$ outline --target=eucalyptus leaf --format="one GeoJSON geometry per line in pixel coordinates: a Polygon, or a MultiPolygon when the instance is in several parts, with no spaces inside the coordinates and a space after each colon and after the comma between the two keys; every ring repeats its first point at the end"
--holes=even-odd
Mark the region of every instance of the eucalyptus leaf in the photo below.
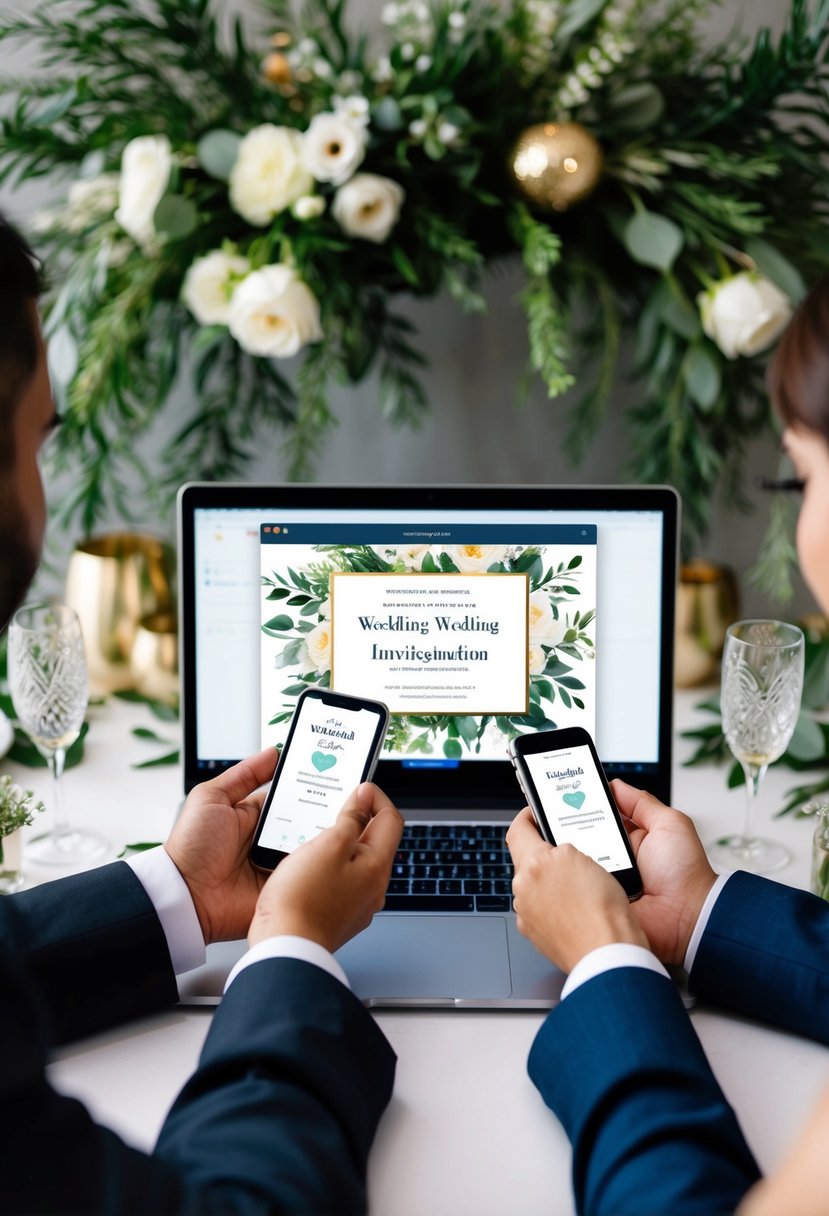
{"type": "Polygon", "coordinates": [[[29,121],[32,126],[39,127],[50,127],[66,114],[74,103],[77,97],[77,86],[73,85],[59,93],[47,97],[29,116],[29,121]]]}
{"type": "Polygon", "coordinates": [[[710,410],[717,400],[721,389],[721,371],[719,363],[706,346],[700,344],[690,347],[683,363],[683,373],[689,396],[704,411],[710,410]]]}
{"type": "Polygon", "coordinates": [[[199,224],[199,217],[197,208],[191,201],[174,194],[167,194],[159,203],[154,215],[154,225],[157,232],[168,240],[174,241],[183,239],[195,232],[199,224]]]}
{"type": "Polygon", "coordinates": [[[636,263],[668,273],[684,245],[684,237],[682,231],[673,221],[662,215],[645,210],[641,210],[634,213],[625,227],[624,234],[625,248],[636,263]]]}
{"type": "Polygon", "coordinates": [[[816,762],[824,759],[825,753],[824,736],[819,724],[811,715],[802,712],[797,723],[787,750],[787,755],[799,761],[806,763],[816,762]]]}
{"type": "Polygon", "coordinates": [[[449,758],[460,758],[462,754],[462,746],[457,738],[450,738],[444,741],[443,747],[444,755],[449,758]]]}
{"type": "Polygon", "coordinates": [[[620,90],[611,96],[612,115],[613,123],[626,132],[633,133],[643,132],[653,128],[662,116],[665,109],[664,97],[658,88],[651,82],[641,82],[620,90]]]}
{"type": "Polygon", "coordinates": [[[806,286],[800,273],[795,266],[782,255],[777,248],[758,238],[753,238],[746,243],[746,252],[755,262],[759,272],[774,283],[796,304],[806,295],[806,286]]]}
{"type": "Polygon", "coordinates": [[[214,178],[221,181],[228,181],[237,160],[242,139],[240,135],[232,131],[224,129],[216,129],[205,135],[199,142],[197,149],[198,160],[207,173],[214,178]]]}
{"type": "Polygon", "coordinates": [[[176,750],[158,757],[139,763],[133,764],[131,767],[135,770],[166,766],[171,766],[179,763],[180,757],[180,752],[176,750]]]}
{"type": "Polygon", "coordinates": [[[606,6],[609,0],[570,0],[556,30],[556,41],[562,43],[571,37],[596,17],[606,6]]]}
{"type": "Polygon", "coordinates": [[[68,326],[64,325],[50,338],[48,349],[48,363],[51,379],[61,386],[68,386],[74,378],[78,368],[79,357],[77,344],[68,326]]]}

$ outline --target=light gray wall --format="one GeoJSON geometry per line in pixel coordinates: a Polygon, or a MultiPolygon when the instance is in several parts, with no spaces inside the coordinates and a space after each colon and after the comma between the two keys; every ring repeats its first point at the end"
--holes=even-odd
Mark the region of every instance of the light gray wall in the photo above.
{"type": "MultiPolygon", "coordinates": [[[[627,457],[621,408],[632,401],[631,390],[620,384],[612,409],[582,467],[574,469],[561,452],[564,401],[549,401],[537,386],[522,409],[516,405],[516,384],[526,362],[526,328],[515,298],[522,282],[518,267],[500,267],[488,280],[486,292],[490,313],[485,317],[464,317],[450,300],[404,301],[401,309],[417,324],[420,346],[430,361],[424,380],[432,410],[420,431],[393,430],[379,419],[373,378],[355,390],[336,389],[331,396],[338,423],[316,465],[318,482],[442,482],[601,483],[621,480],[627,457]]],[[[717,507],[710,536],[702,549],[704,555],[733,566],[741,576],[752,565],[767,523],[767,503],[751,492],[755,513],[743,517],[717,507]]],[[[785,0],[733,0],[714,10],[706,24],[712,38],[720,38],[736,26],[750,32],[765,24],[779,29],[789,8],[785,0]]],[[[0,188],[0,208],[21,220],[48,198],[48,185],[39,182],[16,192],[0,188]]],[[[747,464],[748,478],[775,470],[778,457],[772,440],[753,446],[747,464]]],[[[283,469],[277,444],[251,468],[251,478],[280,480],[283,469]]],[[[380,10],[379,0],[351,0],[350,12],[361,27],[371,26],[380,10]]],[[[762,615],[772,608],[744,583],[743,612],[762,615]]],[[[232,0],[227,9],[251,14],[256,6],[249,0],[232,0]]],[[[809,595],[801,588],[795,606],[797,611],[809,608],[809,595]]],[[[18,55],[13,71],[24,70],[27,59],[18,55]]],[[[146,520],[147,524],[169,529],[170,521],[146,520]]]]}

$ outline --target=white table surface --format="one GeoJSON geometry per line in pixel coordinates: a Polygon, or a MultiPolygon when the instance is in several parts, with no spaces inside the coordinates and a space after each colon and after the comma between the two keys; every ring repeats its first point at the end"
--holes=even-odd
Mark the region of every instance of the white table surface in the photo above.
{"type": "MultiPolygon", "coordinates": [[[[370,1163],[370,1203],[377,1216],[542,1216],[571,1216],[570,1150],[562,1130],[527,1078],[524,1062],[543,1014],[452,1010],[437,1012],[378,1012],[375,1016],[399,1056],[394,1096],[380,1126],[370,1163]]],[[[194,1067],[212,1016],[208,1009],[175,1009],[61,1050],[49,1069],[55,1086],[82,1099],[94,1115],[135,1145],[149,1150],[172,1101],[194,1067]]],[[[714,1069],[764,1171],[773,1168],[829,1080],[829,1054],[819,1046],[701,1006],[690,1015],[714,1069]]],[[[75,822],[104,831],[113,842],[113,855],[128,841],[164,839],[182,798],[178,767],[134,771],[130,765],[168,749],[133,738],[131,728],[146,725],[173,741],[177,731],[155,721],[144,707],[115,701],[92,711],[85,762],[65,775],[65,798],[75,822]]],[[[744,791],[726,791],[723,768],[682,768],[691,744],[677,740],[673,803],[693,816],[704,840],[742,826],[744,791]]],[[[760,794],[766,830],[789,845],[795,860],[776,877],[795,886],[808,886],[812,822],[790,818],[770,820],[794,774],[772,769],[760,794]]],[[[3,762],[3,770],[48,799],[49,776],[3,762]]],[[[703,694],[682,692],[675,699],[678,730],[697,720],[693,707],[703,694]]],[[[47,809],[36,829],[49,825],[47,809]]]]}

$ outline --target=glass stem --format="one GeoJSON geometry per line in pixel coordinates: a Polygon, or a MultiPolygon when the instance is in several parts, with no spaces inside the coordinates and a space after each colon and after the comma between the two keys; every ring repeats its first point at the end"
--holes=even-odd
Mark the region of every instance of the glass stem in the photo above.
{"type": "Polygon", "coordinates": [[[759,765],[744,763],[742,765],[745,777],[746,795],[746,813],[742,838],[743,847],[747,848],[754,839],[753,825],[754,819],[754,808],[756,804],[760,784],[766,772],[767,765],[759,765]]]}
{"type": "Polygon", "coordinates": [[[65,807],[61,777],[64,770],[66,758],[66,749],[62,747],[49,750],[48,761],[53,780],[53,797],[52,801],[54,825],[53,832],[58,848],[62,840],[70,834],[70,826],[65,807]]]}

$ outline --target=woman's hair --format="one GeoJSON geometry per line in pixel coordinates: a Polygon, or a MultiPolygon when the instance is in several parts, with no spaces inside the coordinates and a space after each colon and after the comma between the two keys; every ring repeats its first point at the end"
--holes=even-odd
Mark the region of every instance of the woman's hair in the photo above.
{"type": "Polygon", "coordinates": [[[786,425],[804,427],[821,435],[829,442],[829,273],[818,281],[797,308],[776,349],[769,368],[768,385],[773,404],[786,425]]]}
{"type": "Polygon", "coordinates": [[[10,467],[14,459],[13,426],[18,403],[28,382],[36,370],[38,355],[37,340],[29,305],[36,300],[41,290],[40,272],[35,258],[19,234],[0,215],[0,472],[10,467]]]}

